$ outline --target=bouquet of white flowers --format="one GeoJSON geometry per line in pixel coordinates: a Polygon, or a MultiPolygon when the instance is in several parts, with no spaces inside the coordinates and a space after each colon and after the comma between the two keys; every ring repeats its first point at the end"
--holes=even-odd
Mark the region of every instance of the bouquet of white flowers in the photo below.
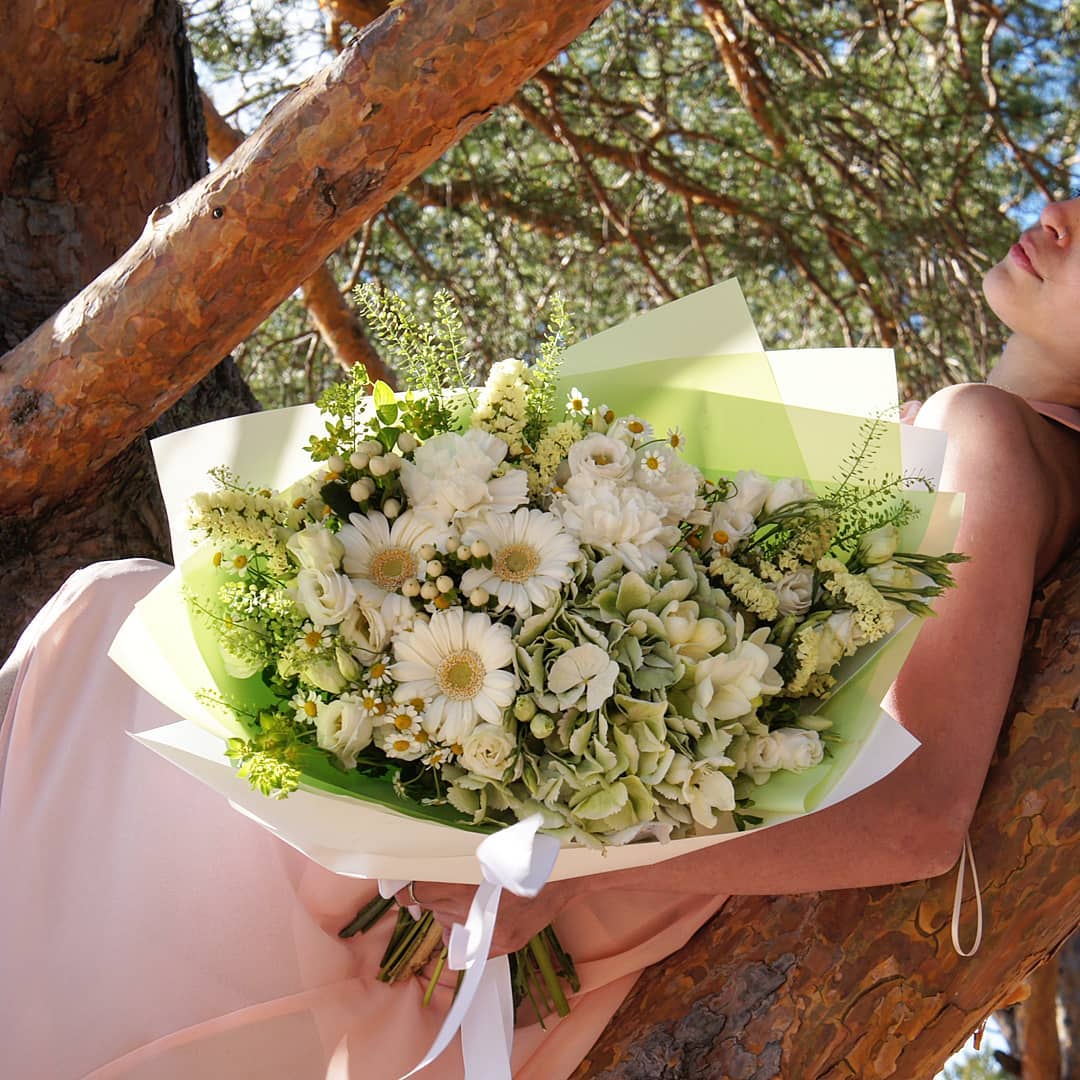
{"type": "MultiPolygon", "coordinates": [[[[399,299],[367,286],[358,297],[373,327],[398,351],[409,393],[376,384],[369,398],[362,371],[321,397],[322,428],[306,442],[313,464],[301,472],[283,451],[298,421],[294,410],[204,428],[199,458],[247,444],[247,459],[213,469],[218,489],[193,494],[190,523],[201,541],[181,566],[182,593],[192,620],[179,611],[176,581],[146,601],[114,653],[136,678],[183,714],[228,739],[223,745],[176,732],[147,740],[228,794],[296,846],[340,872],[461,880],[475,875],[459,862],[485,834],[527,820],[570,852],[635,851],[629,859],[556,864],[560,877],[652,861],[809,810],[878,779],[910,751],[877,706],[912,640],[906,624],[949,584],[957,504],[904,466],[898,426],[878,417],[822,413],[784,401],[795,371],[761,352],[735,288],[727,284],[600,335],[563,356],[569,324],[555,303],[537,361],[503,360],[477,390],[466,385],[461,325],[447,298],[436,298],[436,322],[421,326],[399,299]],[[694,341],[701,311],[719,304],[734,312],[733,349],[694,341]],[[292,812],[259,808],[221,773],[223,755],[261,795],[313,800],[292,812]],[[431,832],[402,833],[383,812],[357,819],[340,797],[410,817],[431,832]],[[447,827],[470,840],[463,849],[446,840],[447,827]],[[831,481],[817,475],[831,454],[831,481]]],[[[190,472],[191,435],[183,433],[181,457],[190,472]]],[[[159,457],[166,483],[175,469],[159,457]]]]}

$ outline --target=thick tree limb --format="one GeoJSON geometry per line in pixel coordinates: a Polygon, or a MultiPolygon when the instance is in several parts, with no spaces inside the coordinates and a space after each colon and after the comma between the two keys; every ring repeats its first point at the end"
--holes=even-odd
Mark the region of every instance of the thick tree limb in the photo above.
{"type": "MultiPolygon", "coordinates": [[[[358,364],[367,370],[372,380],[383,380],[394,388],[396,381],[364,332],[353,310],[342,294],[328,265],[324,262],[301,287],[303,302],[320,336],[340,366],[347,370],[358,364]]],[[[208,146],[211,157],[220,164],[242,144],[244,136],[221,116],[209,96],[203,90],[201,97],[203,111],[206,121],[208,146]]]]}
{"type": "MultiPolygon", "coordinates": [[[[1008,991],[1053,953],[1080,924],[1080,879],[1076,873],[1080,843],[1075,778],[1080,759],[1077,692],[1080,687],[1080,547],[1036,595],[1012,708],[971,829],[987,920],[982,947],[974,959],[961,959],[951,948],[949,926],[955,876],[904,885],[784,897],[734,897],[684,949],[646,972],[574,1077],[755,1080],[921,1079],[932,1076],[1008,991]]],[[[973,914],[969,891],[961,938],[969,943],[973,914]]]]}
{"type": "Polygon", "coordinates": [[[609,0],[464,0],[449,6],[407,0],[364,29],[333,64],[282,101],[223,167],[153,214],[137,243],[84,291],[0,361],[0,512],[52,503],[80,484],[80,463],[109,460],[210,368],[395,193],[486,116],[603,11],[609,0]]]}

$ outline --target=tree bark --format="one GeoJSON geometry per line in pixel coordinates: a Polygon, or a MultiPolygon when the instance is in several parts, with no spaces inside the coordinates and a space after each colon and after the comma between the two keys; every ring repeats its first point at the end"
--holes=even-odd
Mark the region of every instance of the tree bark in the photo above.
{"type": "Polygon", "coordinates": [[[84,460],[108,461],[206,372],[392,195],[487,115],[602,12],[610,0],[464,0],[449,6],[406,0],[369,25],[330,66],[280,103],[262,126],[219,170],[152,214],[140,238],[122,258],[0,362],[0,512],[54,503],[82,484],[84,460]]]}
{"type": "MultiPolygon", "coordinates": [[[[118,257],[140,233],[148,211],[187,188],[206,171],[205,135],[190,56],[176,0],[126,4],[102,21],[100,10],[83,0],[42,5],[25,2],[9,5],[0,44],[0,121],[0,342],[14,346],[118,257]]],[[[169,543],[147,439],[139,436],[105,469],[93,446],[76,448],[69,443],[51,468],[81,477],[61,502],[40,512],[0,515],[0,587],[5,617],[0,627],[0,657],[7,653],[25,624],[71,572],[91,562],[130,554],[168,559],[169,543]]],[[[154,433],[258,407],[228,360],[159,420],[154,433]]],[[[29,473],[16,483],[33,484],[29,473]]]]}
{"type": "Polygon", "coordinates": [[[1056,957],[1048,960],[1033,972],[1028,981],[1031,991],[1030,995],[1019,1007],[1022,1031],[1022,1075],[1025,1080],[1060,1080],[1061,1059],[1056,1022],[1057,962],[1056,957]]]}
{"type": "MultiPolygon", "coordinates": [[[[1076,872],[1080,841],[1075,779],[1080,762],[1080,725],[1076,724],[1080,681],[1080,551],[1078,547],[1036,594],[1012,705],[971,829],[986,918],[982,947],[974,959],[961,959],[952,949],[949,929],[955,874],[904,885],[796,896],[734,898],[679,952],[646,971],[576,1073],[574,1078],[724,1078],[728,1080],[823,1080],[931,1077],[1007,992],[1054,953],[1080,924],[1080,880],[1076,872]]],[[[963,912],[962,944],[971,942],[973,913],[970,891],[963,912]]]]}
{"type": "MultiPolygon", "coordinates": [[[[342,295],[328,263],[324,263],[301,286],[302,299],[309,316],[320,336],[338,364],[347,371],[357,364],[365,368],[372,380],[382,380],[396,388],[394,375],[383,362],[362,328],[352,308],[342,295]]],[[[241,145],[245,136],[222,117],[207,94],[203,91],[201,98],[203,112],[206,119],[209,154],[216,162],[222,162],[241,145]]]]}

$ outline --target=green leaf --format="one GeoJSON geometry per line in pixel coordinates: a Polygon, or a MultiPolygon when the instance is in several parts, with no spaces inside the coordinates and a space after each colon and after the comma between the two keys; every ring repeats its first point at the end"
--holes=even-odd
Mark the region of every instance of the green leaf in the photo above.
{"type": "Polygon", "coordinates": [[[374,384],[372,392],[372,396],[376,409],[383,407],[392,405],[396,406],[396,396],[392,388],[382,380],[378,380],[374,384]]]}

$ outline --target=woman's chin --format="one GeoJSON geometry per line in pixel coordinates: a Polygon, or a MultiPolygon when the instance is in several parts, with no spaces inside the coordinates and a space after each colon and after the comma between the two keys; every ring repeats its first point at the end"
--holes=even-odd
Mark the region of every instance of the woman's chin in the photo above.
{"type": "Polygon", "coordinates": [[[1006,260],[1002,260],[987,271],[982,280],[982,288],[983,294],[990,308],[1002,323],[1013,331],[1021,331],[1024,320],[1023,316],[1026,309],[1030,311],[1030,300],[1021,295],[1019,284],[1007,264],[1006,260]]]}

